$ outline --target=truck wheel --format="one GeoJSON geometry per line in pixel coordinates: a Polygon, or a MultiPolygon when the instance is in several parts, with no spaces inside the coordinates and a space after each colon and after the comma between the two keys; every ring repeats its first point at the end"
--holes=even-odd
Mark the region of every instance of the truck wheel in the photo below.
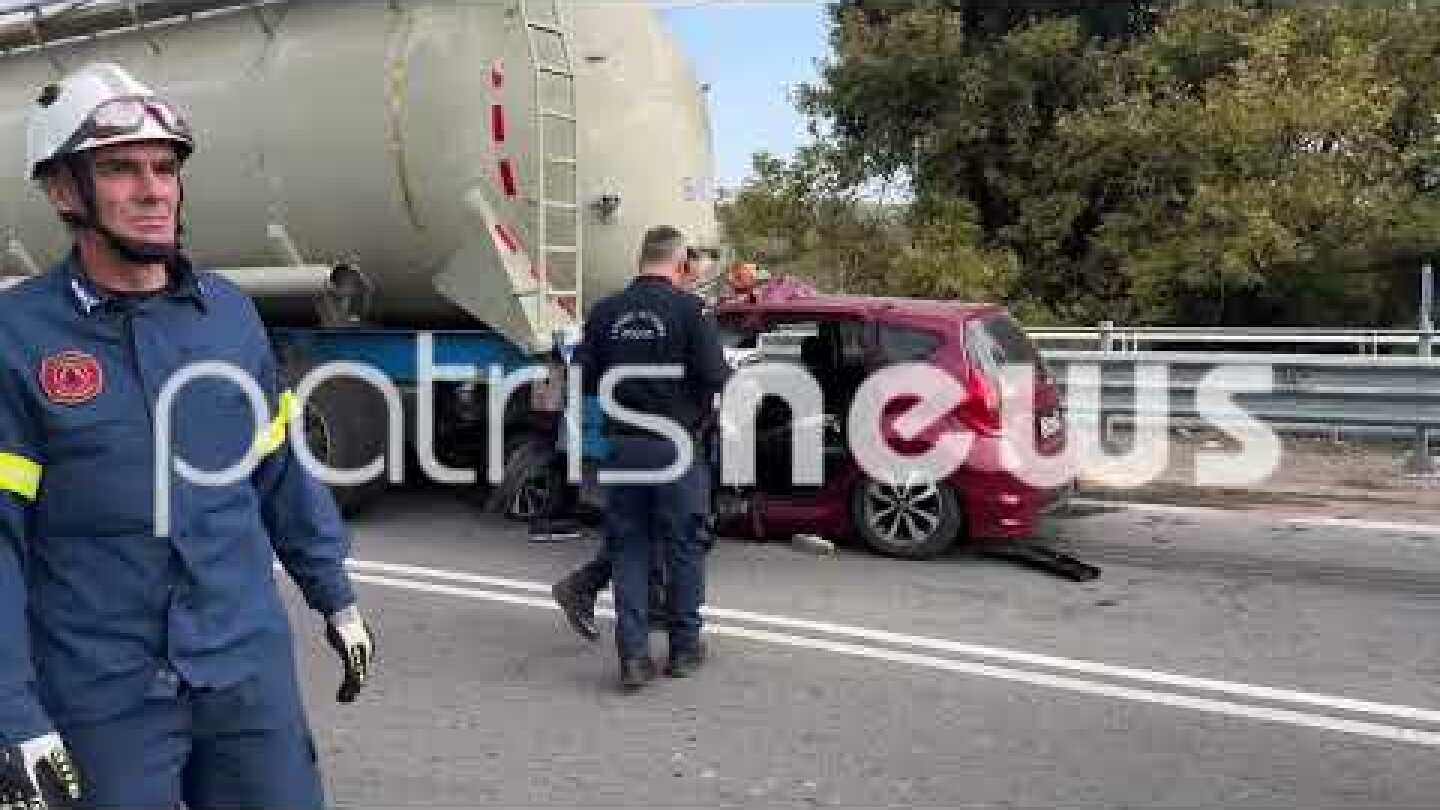
{"type": "Polygon", "coordinates": [[[506,462],[507,471],[517,464],[526,466],[525,477],[518,483],[513,496],[505,506],[505,516],[513,520],[527,522],[540,515],[562,515],[569,506],[570,487],[554,453],[541,447],[538,440],[525,437],[518,437],[507,443],[506,462]]]}
{"type": "MultiPolygon", "coordinates": [[[[367,383],[353,378],[335,378],[316,388],[307,402],[304,416],[305,440],[316,459],[335,469],[347,470],[364,466],[386,452],[387,426],[386,404],[382,395],[367,383]]],[[[384,474],[372,480],[358,485],[329,487],[342,513],[347,517],[358,514],[385,489],[387,482],[384,474]]]]}
{"type": "Polygon", "coordinates": [[[851,503],[852,519],[858,534],[871,549],[886,556],[918,560],[934,558],[949,550],[958,541],[964,521],[959,499],[954,489],[943,483],[918,482],[913,484],[890,485],[866,477],[854,490],[851,503]]]}

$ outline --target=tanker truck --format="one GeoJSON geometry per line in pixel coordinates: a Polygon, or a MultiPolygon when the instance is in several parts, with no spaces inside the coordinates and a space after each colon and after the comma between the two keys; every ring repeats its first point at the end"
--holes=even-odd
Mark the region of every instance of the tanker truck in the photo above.
{"type": "MultiPolygon", "coordinates": [[[[632,273],[639,237],[651,224],[675,224],[700,246],[718,243],[711,193],[712,153],[705,98],[687,62],[647,4],[598,0],[275,0],[263,2],[181,0],[13,3],[0,10],[0,203],[5,275],[18,278],[61,259],[68,237],[23,171],[25,114],[43,85],[91,61],[124,65],[187,111],[201,147],[186,169],[186,245],[197,263],[226,275],[256,300],[287,374],[295,379],[320,364],[343,361],[371,366],[396,383],[406,404],[407,437],[432,420],[439,462],[449,468],[484,469],[492,417],[503,420],[514,443],[543,418],[529,395],[514,396],[501,414],[491,414],[484,369],[532,367],[550,352],[555,335],[576,332],[587,302],[619,289],[632,273]],[[421,386],[421,348],[432,348],[435,364],[478,368],[479,378],[421,386]]],[[[306,438],[317,457],[336,468],[361,467],[387,452],[385,397],[362,380],[341,377],[313,391],[305,413],[306,438]]],[[[369,501],[383,479],[335,489],[347,509],[369,501]]]]}

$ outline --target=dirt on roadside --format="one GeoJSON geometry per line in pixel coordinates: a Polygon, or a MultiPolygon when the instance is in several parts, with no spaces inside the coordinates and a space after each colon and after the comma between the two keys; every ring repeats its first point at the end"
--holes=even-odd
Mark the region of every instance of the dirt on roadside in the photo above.
{"type": "MultiPolygon", "coordinates": [[[[1238,457],[1240,443],[1218,432],[1187,431],[1170,433],[1165,471],[1150,483],[1134,486],[1116,487],[1102,477],[1096,464],[1085,467],[1080,478],[1080,494],[1087,497],[1206,506],[1244,510],[1284,511],[1289,514],[1317,514],[1389,521],[1440,522],[1440,474],[1414,475],[1407,470],[1414,443],[1388,440],[1337,440],[1326,438],[1283,438],[1280,465],[1261,482],[1245,487],[1208,487],[1197,484],[1196,459],[1200,454],[1223,454],[1238,457]]],[[[1128,447],[1128,437],[1120,436],[1110,452],[1121,453],[1128,447]]]]}

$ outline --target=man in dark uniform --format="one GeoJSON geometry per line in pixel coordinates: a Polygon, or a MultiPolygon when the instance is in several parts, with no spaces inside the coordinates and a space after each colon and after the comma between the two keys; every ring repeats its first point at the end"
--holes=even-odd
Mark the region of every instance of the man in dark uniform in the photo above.
{"type": "Polygon", "coordinates": [[[670,420],[682,429],[691,460],[672,481],[651,483],[624,483],[607,486],[605,499],[606,527],[614,568],[613,591],[617,614],[616,636],[623,688],[640,688],[656,675],[648,644],[648,594],[652,555],[661,548],[666,562],[669,648],[668,675],[685,678],[704,661],[700,609],[704,593],[704,524],[709,504],[709,478],[696,438],[729,374],[716,326],[704,313],[702,300],[686,290],[698,276],[681,233],[663,225],[645,233],[640,252],[640,274],[625,290],[596,303],[586,324],[582,353],[582,378],[586,394],[604,393],[604,376],[613,370],[671,367],[678,375],[669,377],[641,374],[624,378],[614,389],[614,401],[603,403],[607,410],[606,431],[612,453],[601,472],[658,472],[675,464],[680,447],[666,437],[624,419],[612,405],[636,413],[670,420]]]}
{"type": "MultiPolygon", "coordinates": [[[[610,586],[615,562],[620,557],[620,546],[606,534],[595,557],[553,585],[552,595],[573,631],[590,641],[599,640],[599,630],[595,620],[595,609],[599,594],[610,586]]],[[[650,626],[668,626],[669,618],[665,603],[667,590],[663,548],[653,548],[652,568],[650,582],[650,626]]],[[[685,275],[677,285],[684,289],[691,289],[701,276],[699,268],[705,257],[700,251],[691,248],[686,255],[685,275]]],[[[585,430],[589,431],[593,424],[603,430],[604,416],[597,399],[586,397],[585,430]]],[[[713,537],[707,531],[704,535],[704,546],[707,553],[713,546],[713,537]]],[[[609,446],[602,441],[597,443],[603,448],[602,462],[609,452],[609,446]]],[[[581,492],[590,492],[590,487],[584,487],[581,492]]],[[[603,511],[603,500],[599,504],[603,511]]]]}
{"type": "Polygon", "coordinates": [[[45,807],[51,800],[93,807],[322,807],[325,800],[297,682],[289,623],[271,568],[277,557],[312,609],[325,617],[327,637],[343,661],[346,676],[337,699],[351,702],[368,676],[374,648],[344,567],[349,542],[330,493],[307,473],[285,436],[296,404],[281,388],[267,336],[250,299],[220,276],[195,271],[180,249],[181,166],[196,144],[178,111],[117,66],[99,63],[41,90],[29,124],[29,170],[75,237],[68,260],[0,297],[0,806],[45,807]],[[259,436],[250,398],[232,381],[202,377],[178,389],[169,426],[158,418],[162,390],[177,372],[201,361],[224,361],[257,382],[270,412],[259,436]],[[203,485],[168,474],[173,456],[205,471],[220,471],[244,458],[260,458],[252,473],[226,485],[203,485]],[[172,457],[157,458],[156,436],[170,431],[172,457]],[[157,471],[168,490],[168,519],[157,506],[157,471]]]}

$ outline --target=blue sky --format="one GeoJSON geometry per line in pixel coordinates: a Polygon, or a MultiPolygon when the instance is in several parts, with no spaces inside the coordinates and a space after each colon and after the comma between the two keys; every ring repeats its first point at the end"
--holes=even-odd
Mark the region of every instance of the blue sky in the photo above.
{"type": "Polygon", "coordinates": [[[660,13],[695,66],[700,82],[710,83],[710,108],[714,133],[718,184],[732,188],[749,173],[751,154],[763,149],[787,156],[807,138],[804,119],[796,111],[789,94],[792,88],[816,77],[815,61],[828,53],[825,3],[809,0],[757,0],[752,2],[682,0],[656,3],[660,13]]]}

